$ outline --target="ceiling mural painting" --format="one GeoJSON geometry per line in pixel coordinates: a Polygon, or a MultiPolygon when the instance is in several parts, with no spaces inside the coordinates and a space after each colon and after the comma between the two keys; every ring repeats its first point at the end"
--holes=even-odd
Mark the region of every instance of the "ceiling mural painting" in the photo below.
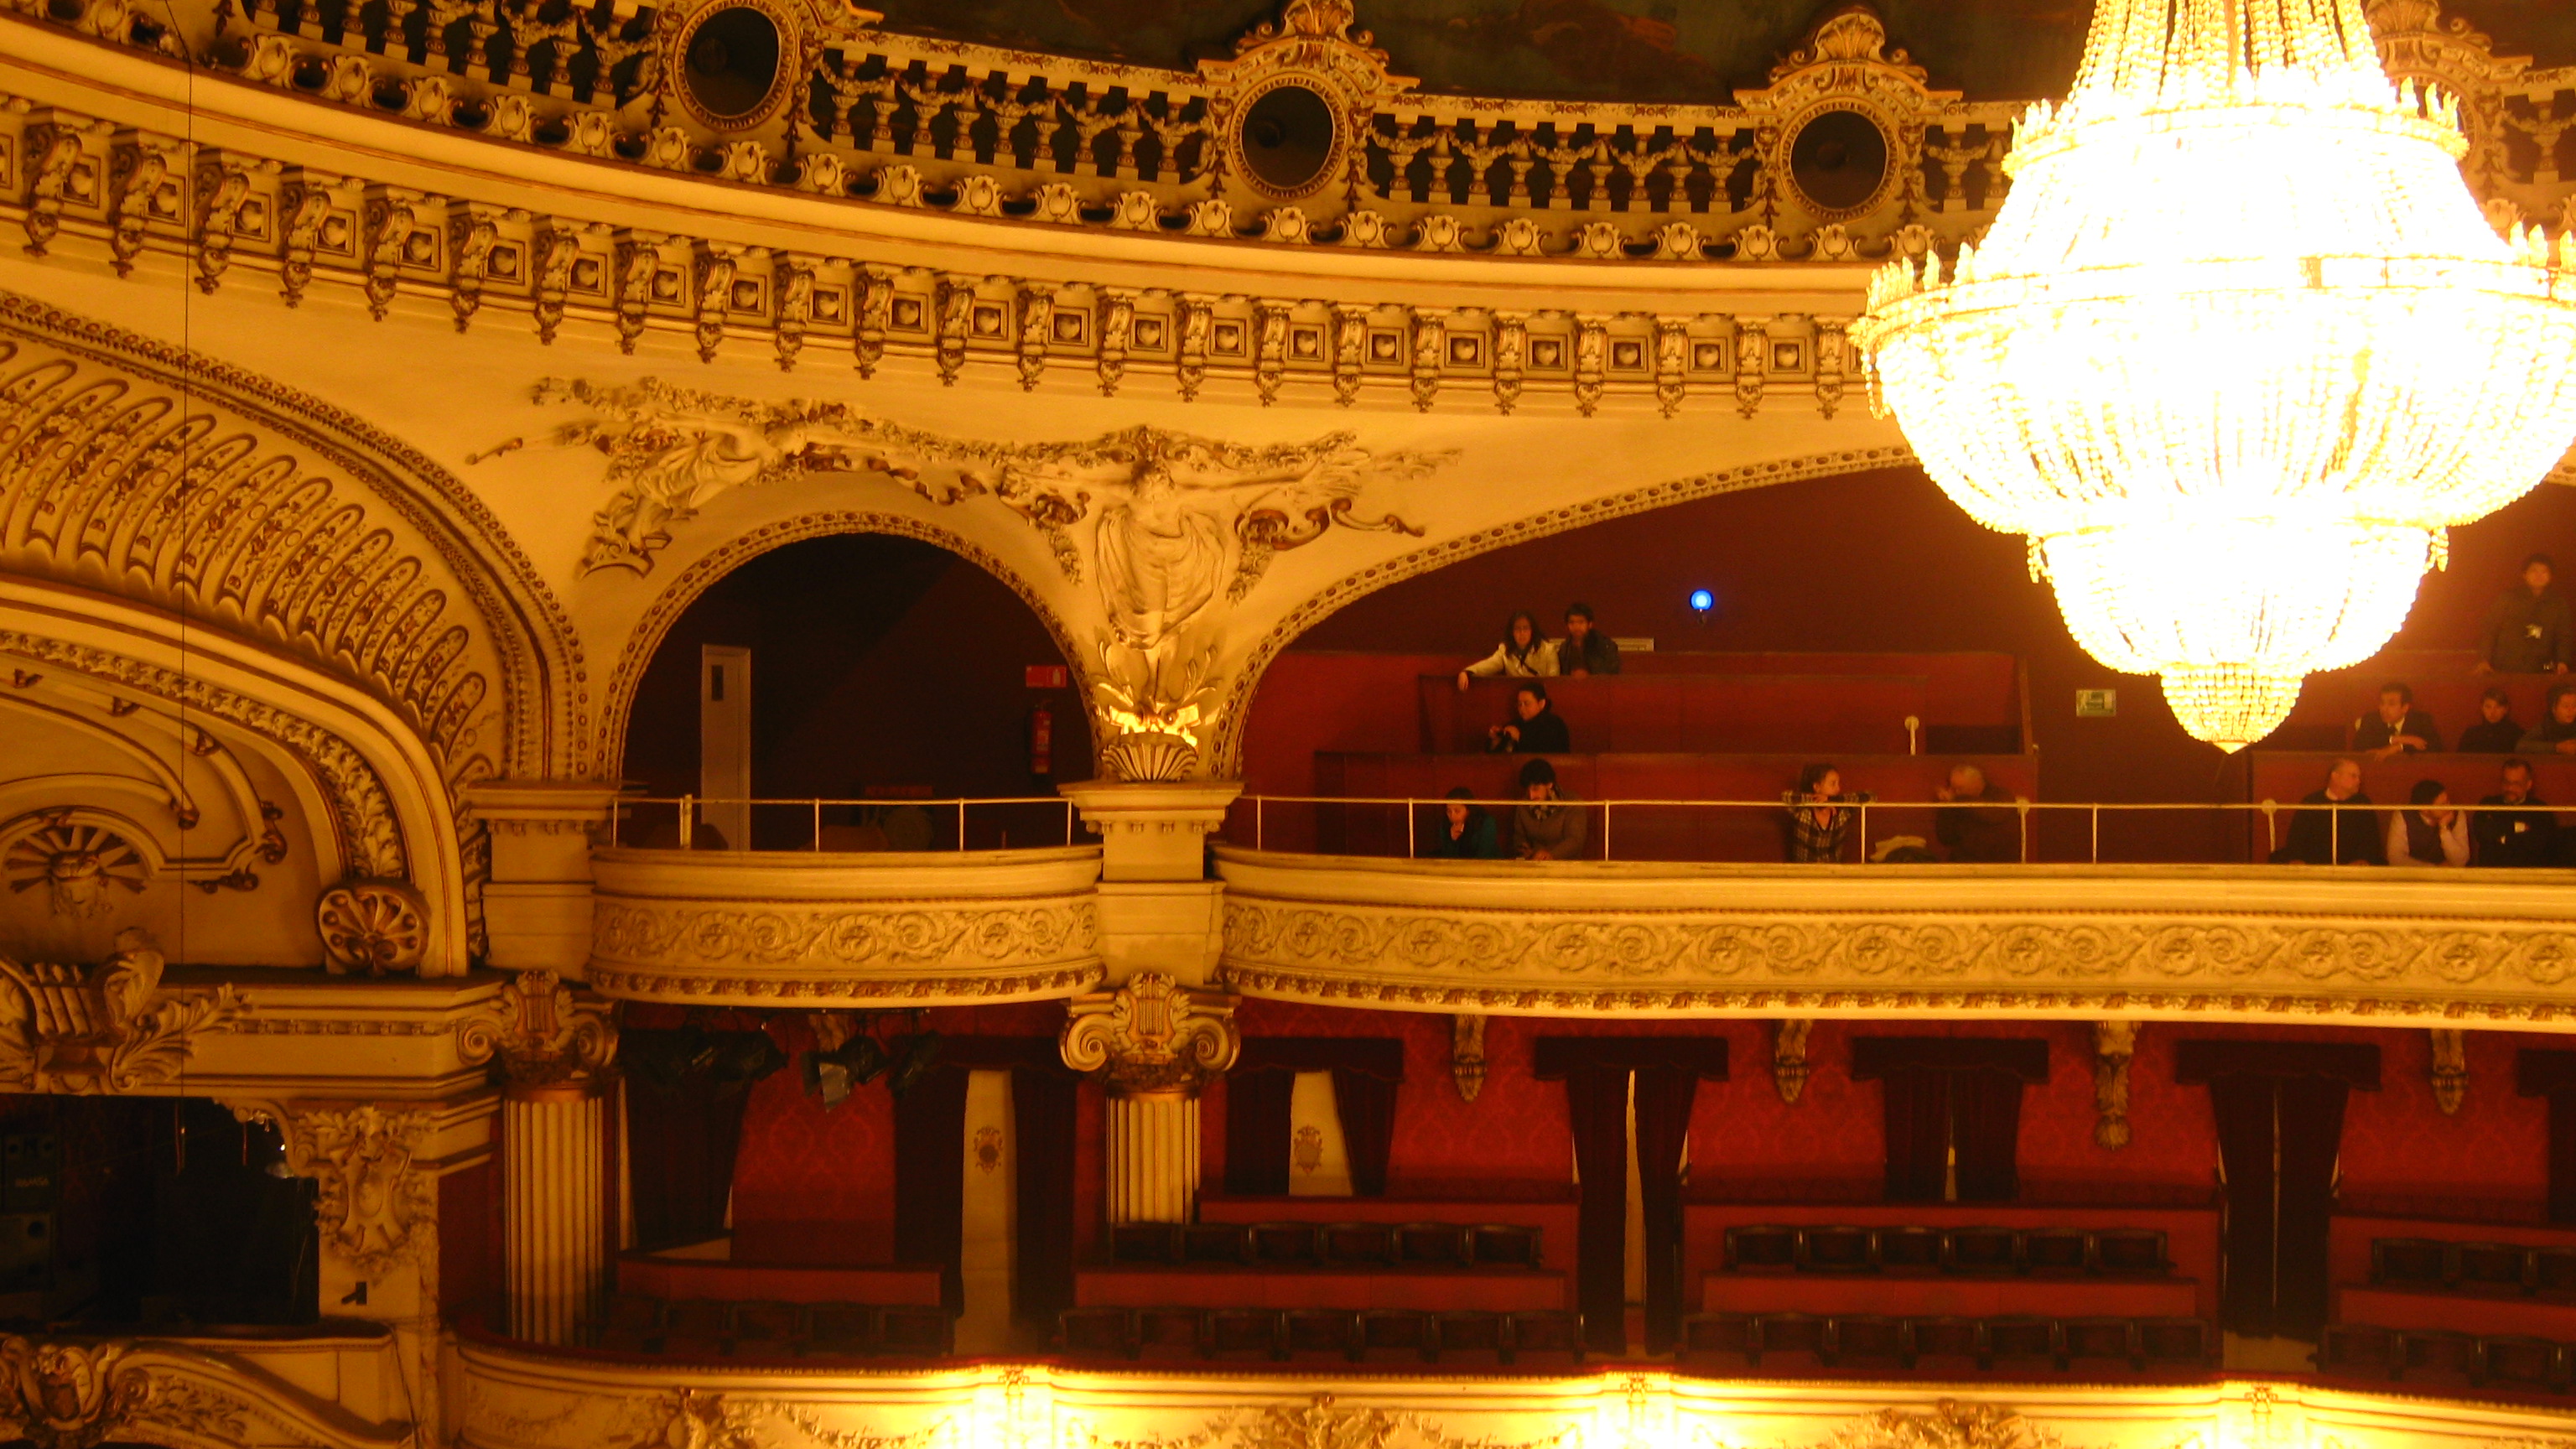
{"type": "MultiPolygon", "coordinates": [[[[1425,91],[1643,102],[1721,102],[1734,88],[1760,86],[1771,68],[1841,4],[1811,0],[1362,0],[1357,21],[1425,91]]],[[[1275,9],[1262,0],[884,0],[886,28],[1178,68],[1230,53],[1235,40],[1275,9]]],[[[2092,0],[1887,0],[1878,6],[1893,42],[1930,71],[1932,84],[1982,99],[2060,96],[2073,81],[2092,0]]],[[[2443,13],[2491,36],[2499,53],[2530,54],[2542,65],[2576,64],[2576,8],[2553,0],[2450,0],[2443,13]]]]}

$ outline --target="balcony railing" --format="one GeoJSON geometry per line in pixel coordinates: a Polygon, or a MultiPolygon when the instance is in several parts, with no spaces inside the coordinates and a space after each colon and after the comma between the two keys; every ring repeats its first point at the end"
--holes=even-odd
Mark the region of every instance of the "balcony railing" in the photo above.
{"type": "Polygon", "coordinates": [[[1080,845],[1073,803],[1063,796],[922,798],[726,797],[688,795],[623,798],[612,813],[607,844],[612,848],[765,851],[1001,850],[1080,845]]]}
{"type": "MultiPolygon", "coordinates": [[[[1842,805],[1853,815],[1847,858],[1870,860],[1874,848],[1896,838],[1931,844],[1942,811],[2014,812],[2021,863],[2104,863],[2106,820],[2111,827],[2112,860],[2154,863],[2159,840],[2170,863],[2264,861],[2287,840],[2291,817],[2303,812],[2363,813],[2373,840],[2385,835],[2385,813],[2414,807],[2381,803],[2313,804],[2266,799],[2246,802],[1954,801],[1870,799],[1842,805]],[[2171,848],[2173,841],[2197,839],[2200,848],[2188,854],[2171,848]],[[2199,830],[2175,829],[2176,822],[2197,822],[2199,830]],[[2160,829],[2125,829],[2147,821],[2160,829]]],[[[1231,837],[1257,850],[1310,848],[1320,854],[1405,858],[1424,856],[1445,827],[1444,808],[1455,803],[1475,806],[1495,817],[1499,831],[1527,798],[1461,800],[1444,797],[1270,795],[1240,796],[1229,824],[1231,837]]],[[[1781,798],[1754,800],[1624,798],[1556,802],[1586,815],[1585,860],[1777,862],[1781,831],[1793,806],[1781,798]]],[[[2551,812],[2546,801],[2514,805],[2451,804],[2440,807],[2463,814],[2551,812]]]]}

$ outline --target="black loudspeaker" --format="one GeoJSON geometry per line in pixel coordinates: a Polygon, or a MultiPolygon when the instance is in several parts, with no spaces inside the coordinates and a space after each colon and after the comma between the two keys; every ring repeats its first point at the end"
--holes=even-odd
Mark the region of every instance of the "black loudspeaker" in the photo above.
{"type": "Polygon", "coordinates": [[[690,31],[683,56],[682,79],[692,99],[711,116],[721,119],[751,115],[769,96],[779,77],[782,44],[779,30],[769,16],[751,5],[731,5],[714,8],[690,31]]]}
{"type": "Polygon", "coordinates": [[[0,1213],[34,1213],[51,1211],[57,1203],[60,1174],[60,1154],[58,1140],[52,1132],[19,1132],[0,1137],[0,1213]]]}
{"type": "Polygon", "coordinates": [[[1816,116],[1800,128],[1791,143],[1790,172],[1797,190],[1820,210],[1839,211],[1864,206],[1877,192],[1889,174],[1889,151],[1885,135],[1869,117],[1853,110],[1830,110],[1816,116]]]}
{"type": "Polygon", "coordinates": [[[50,1212],[0,1214],[0,1293],[16,1293],[51,1287],[55,1245],[54,1218],[50,1212]]]}
{"type": "Polygon", "coordinates": [[[1317,92],[1303,85],[1281,85],[1261,94],[1244,113],[1238,132],[1244,163],[1257,179],[1279,192],[1295,193],[1316,183],[1332,156],[1337,120],[1329,103],[1317,92]]]}

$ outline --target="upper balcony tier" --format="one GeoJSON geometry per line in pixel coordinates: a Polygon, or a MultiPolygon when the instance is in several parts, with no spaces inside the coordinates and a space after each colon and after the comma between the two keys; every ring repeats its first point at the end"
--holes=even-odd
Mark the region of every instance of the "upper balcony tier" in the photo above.
{"type": "Polygon", "coordinates": [[[2167,865],[2138,866],[1758,865],[1678,863],[1409,861],[1290,855],[1218,846],[1215,860],[1226,886],[1222,975],[1248,994],[1394,1009],[1545,1014],[1892,1017],[1933,1009],[1947,1015],[2365,1021],[2381,1024],[2555,1023],[2576,1017],[2576,941],[2564,904],[2576,872],[2167,865]]]}

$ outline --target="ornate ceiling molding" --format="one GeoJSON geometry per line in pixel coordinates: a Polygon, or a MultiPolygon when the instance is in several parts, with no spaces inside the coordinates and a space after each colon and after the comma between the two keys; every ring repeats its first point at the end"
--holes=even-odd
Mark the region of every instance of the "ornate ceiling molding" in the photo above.
{"type": "Polygon", "coordinates": [[[2140,1019],[2230,1017],[2495,1024],[2576,1020],[2576,929],[2535,911],[2525,883],[2318,882],[2259,867],[2029,868],[2010,877],[1948,871],[1898,880],[1880,866],[1808,870],[1680,866],[1451,872],[1395,861],[1353,862],[1217,849],[1225,891],[1221,976],[1235,990],[1257,995],[1446,1012],[1732,1016],[1886,1016],[1931,1009],[1950,1014],[2140,1019]],[[1543,878],[1548,908],[1526,906],[1543,878]]]}
{"type": "Polygon", "coordinates": [[[582,659],[568,618],[484,503],[435,463],[352,416],[252,373],[3,291],[0,298],[0,567],[116,592],[313,664],[385,700],[439,753],[452,779],[581,769],[582,659]]]}
{"type": "Polygon", "coordinates": [[[1219,708],[1210,746],[1211,772],[1221,776],[1239,774],[1245,721],[1267,664],[1307,630],[1363,595],[1476,555],[1599,522],[1705,498],[1769,485],[1914,465],[1912,451],[1899,445],[1743,465],[1642,487],[1447,539],[1349,573],[1299,604],[1261,638],[1232,677],[1219,708]]]}

